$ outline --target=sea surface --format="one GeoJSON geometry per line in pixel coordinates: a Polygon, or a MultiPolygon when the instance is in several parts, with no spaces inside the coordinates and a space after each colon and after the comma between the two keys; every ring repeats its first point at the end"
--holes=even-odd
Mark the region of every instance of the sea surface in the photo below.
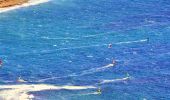
{"type": "Polygon", "coordinates": [[[0,69],[0,87],[4,85],[14,85],[23,84],[16,81],[19,77],[26,81],[24,84],[48,84],[58,86],[93,86],[97,89],[69,90],[65,89],[57,90],[48,90],[33,92],[29,93],[35,96],[33,100],[170,100],[170,0],[52,0],[47,3],[32,6],[14,10],[8,12],[0,13],[0,58],[3,62],[3,65],[0,69]],[[113,59],[117,63],[113,66],[111,66],[113,59]],[[111,48],[108,48],[109,44],[112,44],[111,48]],[[101,93],[95,92],[101,90],[101,93]]]}

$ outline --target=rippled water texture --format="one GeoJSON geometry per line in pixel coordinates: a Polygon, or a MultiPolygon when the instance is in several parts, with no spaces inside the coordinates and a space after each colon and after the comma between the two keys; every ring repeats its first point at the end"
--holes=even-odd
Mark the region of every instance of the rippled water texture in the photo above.
{"type": "Polygon", "coordinates": [[[0,98],[4,98],[8,99],[13,98],[20,98],[17,96],[25,96],[39,100],[121,100],[170,100],[170,26],[170,2],[167,0],[51,0],[50,2],[14,10],[2,13],[0,13],[0,57],[3,61],[3,65],[0,71],[0,98]],[[24,83],[16,82],[19,76],[24,83]],[[111,64],[113,60],[117,61],[115,65],[111,64]],[[112,44],[110,49],[108,48],[108,44],[112,44]],[[16,93],[11,96],[11,92],[16,93]]]}

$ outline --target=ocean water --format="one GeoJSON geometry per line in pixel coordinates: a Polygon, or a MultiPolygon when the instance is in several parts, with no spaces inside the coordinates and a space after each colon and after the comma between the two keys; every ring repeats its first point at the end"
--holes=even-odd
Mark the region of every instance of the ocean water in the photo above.
{"type": "Polygon", "coordinates": [[[96,89],[92,88],[83,90],[69,90],[65,89],[57,90],[48,90],[33,92],[29,92],[29,94],[33,94],[35,98],[32,100],[113,100],[170,100],[170,18],[170,0],[52,0],[47,3],[14,10],[0,14],[0,57],[3,61],[3,66],[0,70],[0,87],[4,85],[14,85],[23,84],[15,81],[20,77],[26,81],[24,84],[47,84],[58,86],[94,86],[96,89]],[[112,67],[110,65],[114,59],[116,61],[116,65],[112,67]],[[96,94],[97,89],[100,88],[102,92],[101,94],[96,94]],[[113,44],[111,48],[107,48],[109,44],[113,44]]]}

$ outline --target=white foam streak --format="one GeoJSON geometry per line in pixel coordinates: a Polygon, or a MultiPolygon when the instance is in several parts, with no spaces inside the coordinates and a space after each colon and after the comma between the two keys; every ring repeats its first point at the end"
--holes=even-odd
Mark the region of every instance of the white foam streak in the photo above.
{"type": "MultiPolygon", "coordinates": [[[[110,44],[97,44],[95,45],[82,46],[67,48],[60,48],[52,50],[48,50],[36,51],[35,50],[31,52],[28,52],[18,53],[15,55],[22,55],[35,54],[48,53],[59,51],[63,50],[67,50],[80,49],[87,48],[96,47],[107,46],[110,44]]],[[[129,41],[123,42],[113,43],[111,44],[115,45],[121,45],[126,44],[139,43],[146,42],[149,40],[145,39],[141,39],[143,40],[129,41]]]]}
{"type": "Polygon", "coordinates": [[[50,90],[59,90],[64,89],[71,90],[75,90],[90,89],[97,88],[93,86],[59,86],[49,85],[43,84],[39,84],[31,85],[24,84],[20,85],[1,85],[0,89],[3,89],[1,90],[0,91],[0,99],[5,100],[30,100],[30,98],[34,98],[34,96],[28,93],[33,92],[39,91],[50,90]]]}
{"type": "Polygon", "coordinates": [[[14,10],[21,8],[26,7],[37,5],[44,3],[49,2],[49,0],[31,0],[26,3],[20,4],[22,5],[17,5],[9,7],[4,8],[0,8],[0,13],[2,13],[14,10]]]}
{"type": "Polygon", "coordinates": [[[147,42],[149,40],[145,39],[141,39],[143,40],[131,41],[124,42],[114,43],[115,44],[127,44],[134,43],[143,42],[147,42]]]}
{"type": "Polygon", "coordinates": [[[98,72],[104,71],[105,70],[114,66],[114,64],[108,64],[108,65],[97,68],[92,68],[88,70],[85,70],[80,73],[74,73],[67,76],[57,77],[46,78],[44,79],[38,80],[38,82],[43,82],[49,80],[61,78],[73,77],[86,75],[91,74],[98,72]]]}
{"type": "Polygon", "coordinates": [[[78,94],[75,96],[81,96],[94,95],[99,95],[99,93],[97,92],[94,92],[90,93],[78,94]]]}
{"type": "Polygon", "coordinates": [[[102,71],[106,69],[114,66],[114,64],[108,64],[108,65],[97,68],[93,68],[88,70],[83,71],[80,75],[80,76],[93,73],[102,71]]]}
{"type": "MultiPolygon", "coordinates": [[[[55,49],[55,50],[44,50],[40,52],[39,53],[49,53],[49,52],[61,51],[61,50],[73,50],[73,49],[83,49],[83,48],[90,48],[90,47],[101,47],[101,46],[108,46],[108,44],[97,44],[97,45],[89,45],[89,46],[79,46],[79,47],[72,47],[72,48],[59,48],[59,49],[55,49]]],[[[137,40],[135,41],[118,42],[118,43],[113,43],[114,45],[121,45],[121,44],[132,44],[132,43],[141,43],[141,42],[147,42],[148,40],[147,39],[137,40]]],[[[37,53],[38,53],[38,52],[37,53]]],[[[24,53],[23,53],[24,54],[24,53]]],[[[21,54],[20,55],[21,55],[21,54]]]]}
{"type": "Polygon", "coordinates": [[[53,40],[79,40],[76,38],[72,38],[68,37],[64,38],[57,38],[45,37],[41,37],[42,39],[53,40]]]}
{"type": "Polygon", "coordinates": [[[118,82],[125,81],[130,79],[130,77],[126,77],[124,78],[119,79],[107,80],[103,80],[98,84],[102,84],[111,83],[118,82]]]}

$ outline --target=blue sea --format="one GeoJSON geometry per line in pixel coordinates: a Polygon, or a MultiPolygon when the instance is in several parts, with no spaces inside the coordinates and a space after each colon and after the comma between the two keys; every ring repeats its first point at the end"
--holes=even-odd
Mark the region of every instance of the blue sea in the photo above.
{"type": "Polygon", "coordinates": [[[23,8],[3,13],[0,14],[0,58],[3,62],[3,65],[0,69],[0,85],[13,85],[22,84],[15,81],[20,77],[27,82],[23,84],[48,84],[58,86],[93,86],[97,89],[73,90],[62,89],[60,90],[47,90],[34,92],[30,92],[36,97],[32,100],[170,100],[170,0],[51,0],[50,2],[38,5],[23,8]],[[117,63],[113,66],[108,66],[113,63],[113,60],[117,63]],[[101,90],[101,93],[95,95],[95,92],[101,90]],[[108,47],[110,43],[111,47],[108,47]]]}

